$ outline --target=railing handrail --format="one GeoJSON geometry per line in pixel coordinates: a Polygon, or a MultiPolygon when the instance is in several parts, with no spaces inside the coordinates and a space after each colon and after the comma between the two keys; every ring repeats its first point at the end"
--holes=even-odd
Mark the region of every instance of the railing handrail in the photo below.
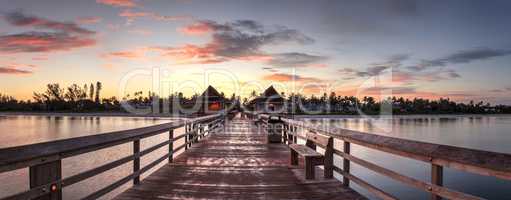
{"type": "Polygon", "coordinates": [[[106,194],[124,184],[132,180],[135,185],[140,183],[140,175],[146,172],[168,158],[169,163],[173,162],[173,158],[176,152],[182,149],[187,149],[211,132],[221,126],[227,116],[224,112],[218,114],[188,119],[146,127],[73,138],[14,147],[0,149],[0,173],[15,170],[21,168],[29,168],[30,189],[1,199],[31,199],[40,197],[44,195],[49,199],[62,199],[62,188],[72,185],[122,165],[128,162],[133,162],[133,173],[85,197],[84,199],[96,199],[106,194]],[[62,159],[73,156],[126,143],[133,143],[133,154],[114,160],[102,165],[84,171],[69,177],[62,177],[62,159]],[[140,161],[141,157],[165,146],[168,146],[168,152],[164,155],[146,165],[141,167],[140,161]],[[145,138],[161,134],[168,134],[169,138],[162,142],[145,149],[141,149],[140,141],[145,138]],[[184,134],[174,137],[174,129],[184,127],[184,134]],[[173,145],[175,141],[184,137],[184,144],[176,148],[173,145]]]}
{"type": "Polygon", "coordinates": [[[346,141],[366,147],[394,154],[421,161],[435,164],[477,174],[489,176],[493,176],[504,179],[511,180],[511,154],[472,149],[468,148],[439,144],[411,140],[380,135],[347,129],[337,128],[329,130],[325,130],[303,122],[291,119],[282,118],[282,120],[291,125],[300,127],[327,135],[342,140],[346,141]]]}
{"type": "Polygon", "coordinates": [[[221,116],[223,114],[216,114],[190,119],[185,119],[174,122],[172,122],[144,127],[98,134],[58,140],[46,142],[31,144],[0,149],[0,173],[30,166],[34,163],[40,164],[45,162],[49,162],[84,153],[96,150],[101,149],[139,139],[145,138],[162,132],[181,127],[187,124],[207,121],[221,116]]]}
{"type": "MultiPolygon", "coordinates": [[[[431,193],[431,200],[438,200],[442,197],[449,199],[478,200],[482,198],[454,190],[443,186],[443,167],[447,167],[466,172],[489,176],[507,180],[511,180],[511,154],[486,151],[460,147],[416,141],[374,134],[339,128],[334,128],[326,130],[305,122],[285,118],[281,116],[283,123],[283,133],[284,141],[291,143],[296,143],[298,138],[304,140],[308,139],[298,132],[299,127],[311,132],[323,134],[334,138],[343,141],[343,150],[334,149],[334,154],[341,157],[343,161],[342,168],[334,165],[334,170],[343,176],[343,185],[348,187],[351,180],[370,192],[383,199],[398,199],[393,196],[350,173],[350,162],[353,162],[363,167],[372,171],[388,177],[404,184],[431,193]],[[431,180],[428,182],[404,175],[360,158],[350,154],[350,149],[351,143],[356,144],[371,149],[425,162],[431,165],[431,180]]],[[[264,121],[268,119],[270,115],[264,114],[244,113],[253,118],[264,121]]]]}

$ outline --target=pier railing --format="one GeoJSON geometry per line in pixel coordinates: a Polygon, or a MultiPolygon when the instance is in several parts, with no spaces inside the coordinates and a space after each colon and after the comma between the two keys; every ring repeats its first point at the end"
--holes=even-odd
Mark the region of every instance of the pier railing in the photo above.
{"type": "MultiPolygon", "coordinates": [[[[443,186],[443,171],[444,167],[485,176],[495,177],[506,180],[511,180],[511,155],[502,153],[491,152],[438,144],[414,141],[338,128],[325,130],[325,128],[318,127],[304,122],[286,118],[281,118],[283,122],[282,132],[284,141],[291,143],[297,143],[297,139],[306,140],[305,135],[298,133],[301,131],[306,131],[330,136],[343,142],[343,150],[335,149],[334,154],[342,158],[343,162],[342,166],[334,166],[334,170],[342,176],[344,185],[349,187],[351,181],[382,199],[397,199],[396,197],[378,188],[364,180],[350,173],[350,162],[357,163],[356,164],[409,186],[422,190],[431,194],[431,199],[461,199],[466,200],[485,199],[451,189],[443,186]],[[404,175],[396,171],[391,170],[360,158],[350,153],[351,144],[359,145],[371,149],[391,154],[424,162],[431,166],[430,174],[432,179],[428,182],[404,175]]],[[[244,113],[250,117],[260,120],[263,122],[267,121],[269,115],[244,113]]]]}
{"type": "Polygon", "coordinates": [[[140,175],[166,160],[172,162],[176,151],[188,149],[191,145],[218,128],[223,126],[226,117],[225,113],[206,116],[146,127],[81,137],[1,149],[0,150],[0,173],[29,167],[29,175],[30,189],[26,191],[3,198],[4,199],[62,199],[62,189],[100,174],[129,162],[133,162],[133,172],[127,176],[89,195],[83,199],[96,199],[100,197],[130,181],[134,184],[140,184],[140,175]],[[133,150],[131,155],[110,162],[68,177],[62,178],[62,159],[119,145],[132,142],[133,150]],[[169,152],[141,168],[140,158],[162,147],[167,147],[169,152]],[[142,139],[162,134],[168,134],[169,139],[151,147],[141,150],[140,143],[142,139]],[[185,133],[174,137],[174,129],[185,127],[185,133]],[[174,141],[185,138],[184,144],[174,148],[174,141]]]}

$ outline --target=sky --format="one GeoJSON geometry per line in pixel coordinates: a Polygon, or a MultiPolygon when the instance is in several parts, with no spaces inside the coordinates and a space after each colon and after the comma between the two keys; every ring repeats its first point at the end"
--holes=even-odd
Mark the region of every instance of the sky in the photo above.
{"type": "Polygon", "coordinates": [[[99,81],[103,83],[102,97],[124,96],[135,91],[156,91],[163,96],[180,90],[187,95],[199,93],[210,84],[229,95],[234,92],[247,97],[252,90],[259,92],[272,85],[285,94],[298,93],[320,95],[334,91],[338,95],[372,96],[379,97],[391,96],[416,97],[433,99],[448,98],[458,101],[483,101],[495,104],[511,104],[511,12],[511,0],[482,1],[468,0],[362,0],[358,1],[344,0],[253,0],[212,1],[188,0],[52,0],[39,1],[26,0],[0,0],[0,93],[14,96],[19,99],[31,99],[34,91],[43,91],[48,83],[58,83],[65,86],[75,83],[81,86],[99,81]]]}

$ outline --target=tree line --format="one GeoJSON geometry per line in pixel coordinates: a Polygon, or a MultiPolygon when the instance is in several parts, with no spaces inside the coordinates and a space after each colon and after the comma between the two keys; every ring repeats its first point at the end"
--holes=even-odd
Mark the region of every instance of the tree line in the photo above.
{"type": "MultiPolygon", "coordinates": [[[[158,103],[158,112],[163,111],[166,103],[172,114],[176,104],[183,108],[192,107],[199,97],[198,93],[188,97],[179,92],[164,98],[159,97],[149,90],[146,94],[140,90],[119,99],[114,96],[105,98],[100,95],[104,85],[99,81],[95,83],[85,84],[81,86],[74,84],[65,87],[55,83],[48,84],[43,92],[34,92],[32,100],[18,100],[14,97],[0,93],[0,111],[54,112],[125,112],[120,102],[124,101],[136,107],[154,108],[153,104],[158,103]]],[[[503,105],[492,105],[483,101],[477,102],[471,101],[467,103],[453,101],[448,98],[442,98],[434,100],[420,98],[408,99],[401,97],[395,97],[379,100],[369,96],[358,98],[354,96],[342,96],[333,92],[328,95],[326,93],[321,96],[297,94],[292,93],[288,95],[281,93],[287,112],[302,114],[312,113],[319,114],[357,114],[361,112],[365,114],[377,114],[390,111],[394,114],[511,114],[511,106],[503,105]]],[[[234,93],[228,99],[222,92],[221,95],[228,102],[234,103],[240,100],[234,93]]],[[[251,97],[257,96],[257,92],[253,91],[251,97]]],[[[243,103],[247,103],[246,97],[243,103]]]]}

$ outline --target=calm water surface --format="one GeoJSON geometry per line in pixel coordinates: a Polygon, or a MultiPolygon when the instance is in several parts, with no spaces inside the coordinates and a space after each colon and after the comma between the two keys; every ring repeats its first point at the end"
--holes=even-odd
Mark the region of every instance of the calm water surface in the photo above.
{"type": "MultiPolygon", "coordinates": [[[[373,120],[349,117],[337,117],[325,119],[301,119],[316,124],[332,126],[421,141],[452,145],[506,153],[511,153],[511,116],[505,115],[498,116],[411,116],[397,117],[377,121],[373,120]]],[[[169,122],[172,119],[120,117],[57,117],[35,116],[0,116],[0,148],[8,147],[87,135],[117,130],[121,130],[169,122]]],[[[491,199],[509,199],[511,195],[511,184],[507,181],[460,172],[444,168],[444,184],[450,188],[491,199]]],[[[418,179],[429,181],[430,166],[422,162],[383,153],[355,145],[352,145],[352,154],[369,161],[418,179]]],[[[67,177],[108,162],[114,159],[126,156],[133,150],[130,143],[69,158],[63,160],[63,176],[67,177]]],[[[115,169],[71,186],[64,189],[64,199],[79,199],[128,175],[132,170],[132,164],[128,163],[115,169]]],[[[352,163],[352,172],[359,177],[379,187],[402,199],[429,199],[428,194],[367,170],[352,163]]],[[[16,193],[28,189],[28,169],[22,169],[11,172],[0,174],[0,197],[16,193]]],[[[144,140],[140,143],[144,149],[167,139],[167,134],[162,134],[144,140]]],[[[165,153],[167,148],[163,148],[141,159],[142,166],[149,163],[165,153]]],[[[131,185],[127,184],[121,188],[103,198],[108,200],[131,185]]],[[[363,189],[352,184],[355,189],[367,196],[374,198],[363,189]]],[[[342,150],[342,144],[336,140],[335,147],[342,150]]],[[[336,165],[342,166],[342,161],[336,157],[336,165]]],[[[183,133],[183,128],[174,132],[178,135],[183,133]]]]}
{"type": "MultiPolygon", "coordinates": [[[[448,115],[436,116],[401,116],[380,120],[376,120],[348,117],[301,119],[314,124],[333,126],[360,131],[369,132],[388,136],[441,144],[451,145],[470,148],[511,154],[511,115],[461,116],[448,115]]],[[[457,171],[445,167],[444,172],[444,185],[450,188],[490,199],[511,199],[511,182],[457,171]]],[[[430,166],[422,162],[380,152],[352,144],[352,154],[359,157],[406,175],[426,181],[430,181],[430,166]]],[[[396,196],[401,199],[429,199],[429,194],[402,184],[386,177],[370,171],[362,167],[352,163],[352,171],[355,175],[396,196]]],[[[369,193],[353,184],[357,191],[371,197],[369,193]]],[[[335,144],[336,149],[342,149],[342,144],[339,140],[335,144]]],[[[336,157],[336,166],[342,166],[342,160],[336,157]]]]}
{"type": "MultiPolygon", "coordinates": [[[[94,117],[48,116],[8,115],[2,116],[0,113],[0,148],[10,147],[82,136],[141,127],[169,122],[173,119],[142,117],[94,117]]],[[[67,177],[129,155],[132,150],[132,144],[128,143],[97,151],[69,158],[63,159],[63,177],[67,177]]],[[[130,162],[97,176],[71,186],[64,188],[63,195],[64,199],[79,199],[112,183],[124,177],[132,172],[132,164],[130,162]]],[[[14,171],[0,174],[0,197],[3,197],[27,190],[29,188],[28,175],[28,169],[22,169],[14,171]]],[[[141,140],[141,149],[145,149],[161,142],[168,138],[168,134],[162,134],[141,140]]],[[[143,166],[158,158],[169,150],[166,148],[162,148],[142,158],[141,163],[143,166]]],[[[131,185],[127,184],[108,195],[102,198],[108,200],[131,185]]],[[[176,135],[182,134],[183,129],[175,130],[176,135]]],[[[162,162],[162,165],[167,162],[162,162]]]]}

